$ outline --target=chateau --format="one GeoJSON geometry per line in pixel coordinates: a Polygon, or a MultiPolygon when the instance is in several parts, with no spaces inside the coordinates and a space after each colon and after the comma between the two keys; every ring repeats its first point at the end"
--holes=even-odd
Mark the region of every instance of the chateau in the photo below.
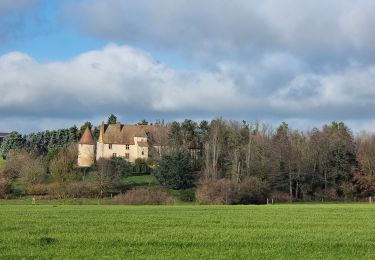
{"type": "Polygon", "coordinates": [[[133,163],[137,158],[146,159],[160,153],[162,137],[167,127],[156,125],[124,125],[119,123],[113,124],[105,124],[102,122],[99,128],[100,132],[98,140],[96,144],[90,130],[86,128],[78,144],[78,166],[83,167],[89,167],[93,165],[95,161],[101,158],[106,158],[121,157],[133,163]]]}

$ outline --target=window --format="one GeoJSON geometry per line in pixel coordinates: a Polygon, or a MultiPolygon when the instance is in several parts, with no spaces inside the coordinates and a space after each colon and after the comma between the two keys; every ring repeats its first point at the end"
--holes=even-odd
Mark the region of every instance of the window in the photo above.
{"type": "Polygon", "coordinates": [[[116,157],[117,157],[117,154],[116,153],[112,153],[114,154],[111,156],[116,157]]]}
{"type": "Polygon", "coordinates": [[[144,151],[142,151],[142,155],[144,155],[144,151]]]}
{"type": "Polygon", "coordinates": [[[130,148],[130,146],[128,145],[126,145],[126,150],[129,150],[130,148]]]}
{"type": "Polygon", "coordinates": [[[112,149],[112,144],[109,144],[109,149],[112,149]]]}
{"type": "Polygon", "coordinates": [[[125,159],[129,159],[129,153],[125,153],[125,159]]]}

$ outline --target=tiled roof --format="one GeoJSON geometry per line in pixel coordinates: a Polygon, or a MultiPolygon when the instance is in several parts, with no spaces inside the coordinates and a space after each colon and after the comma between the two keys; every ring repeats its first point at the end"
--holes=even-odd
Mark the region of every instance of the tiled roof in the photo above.
{"type": "Polygon", "coordinates": [[[104,130],[102,138],[103,143],[120,144],[124,144],[135,145],[134,137],[141,137],[150,139],[150,136],[157,144],[160,134],[164,127],[156,125],[122,125],[118,123],[116,124],[110,124],[104,125],[104,130]]]}
{"type": "Polygon", "coordinates": [[[84,132],[79,142],[81,144],[87,144],[94,145],[94,142],[90,129],[87,127],[84,132]]]}

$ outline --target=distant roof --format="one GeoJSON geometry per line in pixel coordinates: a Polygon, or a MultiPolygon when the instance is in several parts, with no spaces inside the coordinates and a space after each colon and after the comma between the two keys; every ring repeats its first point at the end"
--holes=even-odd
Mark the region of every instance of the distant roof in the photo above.
{"type": "Polygon", "coordinates": [[[87,127],[84,132],[79,142],[81,144],[87,144],[94,145],[94,142],[90,129],[87,127]]]}
{"type": "MultiPolygon", "coordinates": [[[[103,133],[102,137],[103,143],[116,144],[124,144],[135,145],[134,137],[141,137],[150,139],[151,137],[153,143],[157,144],[160,143],[160,138],[162,131],[167,127],[156,125],[123,125],[118,123],[116,124],[108,124],[104,125],[103,133]]],[[[141,144],[144,145],[146,144],[141,144]]]]}
{"type": "Polygon", "coordinates": [[[7,136],[8,135],[10,134],[8,133],[4,133],[0,132],[0,138],[3,138],[7,136]]]}

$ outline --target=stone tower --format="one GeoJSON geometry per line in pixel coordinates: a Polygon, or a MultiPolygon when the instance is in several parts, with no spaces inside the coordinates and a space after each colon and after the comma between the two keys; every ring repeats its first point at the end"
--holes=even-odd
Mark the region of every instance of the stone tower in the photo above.
{"type": "Polygon", "coordinates": [[[86,128],[79,142],[78,147],[78,166],[81,167],[90,167],[94,164],[95,152],[95,143],[92,136],[91,132],[89,128],[86,128]]]}

